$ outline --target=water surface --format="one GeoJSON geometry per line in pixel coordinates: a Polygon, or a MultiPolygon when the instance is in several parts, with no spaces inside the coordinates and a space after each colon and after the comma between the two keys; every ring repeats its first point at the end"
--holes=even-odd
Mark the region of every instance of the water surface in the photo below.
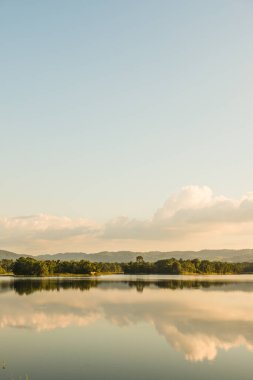
{"type": "Polygon", "coordinates": [[[169,379],[237,379],[252,379],[253,367],[253,275],[245,276],[213,276],[209,277],[179,276],[108,276],[97,278],[81,278],[21,279],[0,277],[0,380],[7,380],[28,374],[31,380],[75,380],[88,379],[92,380],[169,379]],[[4,361],[6,368],[2,369],[4,361]]]}

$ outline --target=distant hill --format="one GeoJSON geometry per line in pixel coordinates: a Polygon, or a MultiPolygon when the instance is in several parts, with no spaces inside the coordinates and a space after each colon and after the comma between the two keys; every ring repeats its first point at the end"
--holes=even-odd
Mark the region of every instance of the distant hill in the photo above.
{"type": "Polygon", "coordinates": [[[88,260],[94,262],[126,262],[135,261],[136,257],[140,255],[147,261],[153,262],[158,260],[165,259],[173,257],[177,258],[190,259],[198,258],[202,259],[235,262],[248,261],[253,262],[253,249],[244,249],[242,250],[212,250],[190,251],[178,251],[162,252],[158,251],[144,252],[136,252],[126,251],[110,252],[106,251],[92,254],[82,253],[62,253],[51,255],[41,255],[37,257],[43,260],[82,260],[80,259],[88,260]]]}
{"type": "MultiPolygon", "coordinates": [[[[225,249],[223,250],[212,250],[190,251],[180,251],[162,252],[158,251],[144,252],[136,252],[126,251],[110,252],[106,251],[92,254],[83,253],[81,252],[49,254],[35,256],[35,258],[42,260],[67,260],[65,261],[74,260],[88,260],[94,262],[127,262],[134,261],[139,254],[147,261],[153,262],[159,260],[173,257],[177,258],[188,259],[200,258],[201,259],[235,262],[240,262],[244,261],[253,262],[253,249],[231,250],[225,249]]],[[[0,259],[6,258],[9,259],[16,259],[22,256],[32,256],[30,255],[22,255],[7,251],[0,250],[0,259]]]]}
{"type": "Polygon", "coordinates": [[[24,255],[18,254],[8,251],[4,250],[0,250],[0,260],[5,259],[11,259],[15,260],[20,257],[23,256],[30,256],[28,255],[24,255]]]}

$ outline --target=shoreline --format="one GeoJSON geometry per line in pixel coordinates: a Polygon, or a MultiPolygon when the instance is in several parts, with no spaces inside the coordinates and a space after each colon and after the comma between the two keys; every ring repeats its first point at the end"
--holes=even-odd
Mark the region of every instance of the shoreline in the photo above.
{"type": "Polygon", "coordinates": [[[134,276],[141,276],[150,277],[154,276],[163,277],[165,276],[178,278],[179,277],[197,277],[201,278],[205,277],[206,278],[216,276],[214,277],[218,277],[247,276],[252,276],[253,273],[236,273],[238,274],[231,273],[227,273],[223,274],[219,273],[188,273],[176,274],[146,273],[115,273],[105,272],[107,273],[89,274],[67,274],[69,273],[61,274],[56,274],[37,276],[39,275],[16,275],[12,273],[6,274],[0,274],[0,278],[9,277],[20,279],[39,279],[62,278],[76,278],[91,279],[99,278],[105,276],[127,276],[125,277],[134,276]]]}

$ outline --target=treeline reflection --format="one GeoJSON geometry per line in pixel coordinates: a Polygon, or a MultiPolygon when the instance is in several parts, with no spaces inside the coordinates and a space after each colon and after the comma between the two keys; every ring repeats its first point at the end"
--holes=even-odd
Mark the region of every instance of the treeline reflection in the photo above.
{"type": "Polygon", "coordinates": [[[94,288],[99,288],[103,290],[118,289],[123,290],[136,289],[136,291],[141,293],[147,288],[155,288],[172,290],[185,289],[199,289],[207,291],[209,290],[222,291],[231,291],[235,290],[240,291],[253,292],[253,282],[222,281],[222,280],[217,281],[203,280],[181,280],[177,279],[161,280],[128,280],[116,281],[106,280],[106,281],[95,279],[13,279],[13,280],[0,282],[0,292],[13,291],[20,295],[28,295],[35,292],[68,290],[70,289],[82,291],[88,291],[94,288]]]}

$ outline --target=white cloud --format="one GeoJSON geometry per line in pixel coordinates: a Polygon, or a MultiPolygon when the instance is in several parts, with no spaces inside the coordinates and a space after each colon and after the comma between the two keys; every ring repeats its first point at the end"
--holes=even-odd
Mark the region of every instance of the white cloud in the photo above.
{"type": "Polygon", "coordinates": [[[0,241],[1,247],[5,247],[10,248],[14,247],[19,251],[27,250],[29,252],[34,249],[36,252],[44,248],[48,251],[48,247],[52,247],[52,249],[63,249],[66,244],[71,247],[72,243],[75,250],[77,244],[84,243],[88,240],[91,240],[99,235],[101,228],[99,224],[84,218],[73,219],[66,217],[60,217],[51,215],[41,214],[40,215],[16,217],[12,218],[8,218],[4,217],[0,218],[0,241]]]}
{"type": "MultiPolygon", "coordinates": [[[[197,186],[189,186],[184,188],[177,194],[172,196],[165,202],[163,206],[156,211],[152,219],[145,221],[140,221],[133,219],[123,218],[119,218],[107,223],[105,230],[105,236],[111,238],[120,238],[125,239],[129,238],[153,240],[154,239],[177,240],[187,237],[196,235],[209,234],[210,236],[216,232],[220,232],[232,227],[233,233],[241,232],[241,224],[246,223],[252,232],[253,214],[253,193],[248,193],[240,199],[232,199],[221,196],[214,196],[210,188],[197,186]]],[[[192,248],[188,246],[188,249],[192,248]]]]}
{"type": "Polygon", "coordinates": [[[0,247],[7,249],[28,253],[65,251],[70,250],[86,251],[132,249],[137,250],[156,250],[218,248],[240,248],[253,246],[253,193],[248,193],[238,199],[233,199],[223,196],[215,196],[210,188],[206,186],[186,186],[178,193],[169,197],[162,207],[158,208],[150,219],[146,220],[132,219],[125,217],[118,217],[103,224],[99,224],[86,218],[75,219],[42,214],[40,215],[9,218],[4,217],[0,218],[0,247]]]}
{"type": "Polygon", "coordinates": [[[203,208],[210,207],[215,201],[211,189],[205,186],[201,187],[197,186],[188,186],[183,188],[179,193],[172,196],[166,201],[162,208],[158,209],[154,216],[155,220],[167,219],[173,216],[179,211],[183,209],[190,209],[195,210],[203,208]]]}

